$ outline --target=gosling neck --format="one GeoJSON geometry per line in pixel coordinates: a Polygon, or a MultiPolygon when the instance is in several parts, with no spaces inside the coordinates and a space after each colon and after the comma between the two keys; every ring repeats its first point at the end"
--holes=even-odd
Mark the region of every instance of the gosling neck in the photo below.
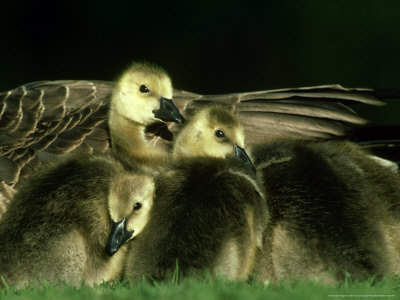
{"type": "Polygon", "coordinates": [[[137,122],[126,118],[113,109],[110,109],[109,124],[112,147],[112,151],[118,156],[126,157],[133,163],[145,168],[153,169],[158,165],[166,158],[167,154],[151,145],[147,140],[145,134],[145,130],[146,126],[137,122]]]}

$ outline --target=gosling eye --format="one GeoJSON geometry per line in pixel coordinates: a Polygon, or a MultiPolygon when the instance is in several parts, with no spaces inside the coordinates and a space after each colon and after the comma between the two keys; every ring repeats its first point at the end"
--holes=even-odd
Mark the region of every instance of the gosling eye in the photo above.
{"type": "Polygon", "coordinates": [[[139,210],[142,206],[143,205],[139,202],[135,203],[135,204],[133,208],[134,212],[136,210],[139,210]]]}
{"type": "Polygon", "coordinates": [[[141,93],[149,93],[150,91],[147,86],[143,85],[141,85],[139,89],[141,93]]]}
{"type": "Polygon", "coordinates": [[[215,132],[215,136],[218,138],[224,138],[225,136],[224,132],[221,130],[216,130],[215,132]]]}

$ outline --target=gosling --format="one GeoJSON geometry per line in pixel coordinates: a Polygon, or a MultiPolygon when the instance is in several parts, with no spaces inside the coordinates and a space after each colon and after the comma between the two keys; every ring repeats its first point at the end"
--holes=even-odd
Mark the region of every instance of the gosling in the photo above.
{"type": "Polygon", "coordinates": [[[260,281],[307,278],[330,283],[343,280],[348,273],[352,278],[364,280],[373,276],[391,275],[400,272],[400,242],[399,238],[400,226],[400,182],[399,175],[375,159],[369,154],[353,143],[342,141],[305,142],[284,141],[278,140],[252,148],[252,156],[267,195],[267,204],[271,215],[271,219],[264,233],[263,249],[258,257],[254,275],[260,281]]]}
{"type": "Polygon", "coordinates": [[[123,166],[112,157],[87,155],[71,158],[63,162],[43,168],[29,179],[27,183],[19,189],[0,223],[0,272],[7,284],[20,286],[27,282],[48,281],[52,282],[64,281],[77,286],[83,283],[91,285],[106,281],[119,279],[122,269],[126,248],[125,243],[140,234],[147,222],[153,201],[154,183],[150,177],[137,173],[126,173],[123,166]]]}
{"type": "Polygon", "coordinates": [[[148,63],[134,63],[124,72],[118,80],[112,95],[108,120],[113,153],[115,153],[117,158],[123,162],[128,166],[133,162],[143,168],[151,169],[159,165],[165,159],[168,149],[161,149],[158,147],[154,147],[146,137],[146,129],[153,124],[161,121],[183,123],[184,119],[171,100],[173,94],[173,90],[170,78],[162,68],[148,63]]]}
{"type": "Polygon", "coordinates": [[[211,106],[198,111],[185,125],[177,136],[173,150],[175,162],[168,164],[155,180],[156,188],[154,202],[147,225],[135,242],[130,244],[126,261],[125,278],[135,281],[143,278],[159,280],[165,280],[172,277],[174,273],[179,276],[196,275],[200,276],[206,272],[233,280],[245,280],[251,271],[257,250],[261,245],[264,226],[268,219],[265,201],[262,190],[257,184],[251,162],[243,148],[244,144],[243,130],[237,117],[231,111],[219,106],[211,106]]]}

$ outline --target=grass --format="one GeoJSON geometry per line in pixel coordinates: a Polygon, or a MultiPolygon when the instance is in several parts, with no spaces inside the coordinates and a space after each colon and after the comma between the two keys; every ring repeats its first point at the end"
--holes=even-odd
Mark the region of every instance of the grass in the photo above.
{"type": "Polygon", "coordinates": [[[28,300],[43,299],[70,299],[75,300],[86,299],[133,299],[137,300],[146,299],[187,299],[191,300],[202,299],[210,300],[219,299],[227,299],[231,300],[242,299],[308,299],[340,299],[351,298],[364,299],[368,298],[391,299],[400,299],[400,278],[388,278],[378,281],[369,280],[362,282],[352,282],[348,280],[336,286],[323,285],[311,281],[283,282],[266,286],[254,283],[238,282],[232,282],[224,280],[196,279],[186,278],[178,284],[176,280],[164,283],[155,283],[141,282],[133,284],[122,283],[112,284],[103,284],[92,288],[85,286],[78,288],[62,284],[57,285],[43,284],[39,286],[30,286],[20,289],[10,287],[0,291],[0,299],[24,299],[28,300]]]}

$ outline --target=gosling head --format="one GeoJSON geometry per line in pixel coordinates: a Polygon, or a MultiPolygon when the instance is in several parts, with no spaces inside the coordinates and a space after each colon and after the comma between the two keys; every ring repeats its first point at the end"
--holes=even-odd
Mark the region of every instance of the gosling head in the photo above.
{"type": "Polygon", "coordinates": [[[108,209],[112,222],[112,228],[106,248],[107,254],[111,256],[116,253],[123,244],[140,234],[147,223],[153,202],[155,188],[153,180],[148,176],[133,174],[118,176],[112,180],[109,193],[108,204],[108,209]]]}
{"type": "Polygon", "coordinates": [[[172,101],[173,90],[171,80],[164,70],[158,66],[147,63],[133,63],[122,75],[119,79],[113,93],[112,100],[112,109],[119,114],[127,119],[144,126],[149,125],[157,121],[172,122],[183,123],[184,119],[172,101]]]}
{"type": "Polygon", "coordinates": [[[230,156],[234,156],[242,161],[254,171],[256,171],[250,159],[244,149],[245,139],[244,130],[238,116],[232,110],[222,106],[212,105],[197,111],[185,125],[178,134],[175,141],[173,149],[173,153],[175,157],[183,156],[184,157],[206,157],[225,158],[230,156]]]}

